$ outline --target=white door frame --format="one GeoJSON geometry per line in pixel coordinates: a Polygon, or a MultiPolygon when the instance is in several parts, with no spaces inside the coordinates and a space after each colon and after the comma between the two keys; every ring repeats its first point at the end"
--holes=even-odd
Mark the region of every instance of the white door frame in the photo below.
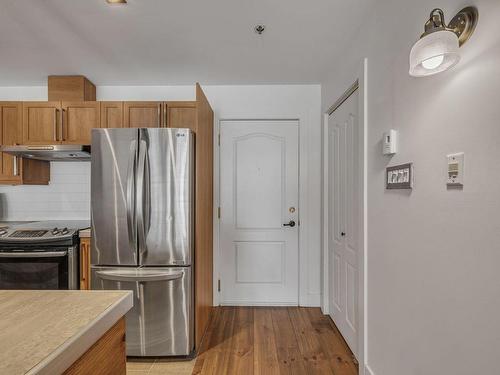
{"type": "Polygon", "coordinates": [[[214,229],[213,254],[213,261],[214,265],[213,272],[213,306],[220,306],[220,295],[217,289],[220,276],[220,268],[219,264],[220,254],[220,221],[218,217],[218,208],[220,204],[220,155],[219,138],[221,123],[233,121],[297,121],[299,129],[299,168],[298,173],[299,179],[298,183],[299,187],[298,208],[299,206],[298,229],[298,263],[299,270],[298,303],[299,306],[309,306],[307,284],[308,280],[307,255],[307,225],[303,219],[308,217],[308,201],[307,180],[307,170],[304,172],[307,167],[307,160],[303,159],[304,155],[307,155],[308,150],[307,137],[303,123],[304,119],[297,117],[284,116],[280,117],[272,117],[266,116],[261,118],[249,117],[237,117],[219,118],[215,120],[214,137],[214,229]]]}
{"type": "Polygon", "coordinates": [[[365,374],[367,339],[367,305],[366,301],[367,293],[367,246],[366,242],[367,236],[367,164],[366,156],[367,141],[367,59],[364,59],[353,80],[355,83],[324,113],[323,130],[323,225],[323,274],[322,309],[324,314],[330,313],[329,298],[329,254],[328,247],[329,229],[328,210],[329,198],[328,194],[329,172],[329,150],[328,123],[329,117],[347,98],[355,89],[359,90],[359,104],[358,108],[360,130],[358,134],[359,154],[359,180],[362,184],[358,198],[360,203],[359,234],[358,243],[360,244],[358,281],[358,320],[359,324],[358,341],[358,350],[359,374],[365,374]]]}

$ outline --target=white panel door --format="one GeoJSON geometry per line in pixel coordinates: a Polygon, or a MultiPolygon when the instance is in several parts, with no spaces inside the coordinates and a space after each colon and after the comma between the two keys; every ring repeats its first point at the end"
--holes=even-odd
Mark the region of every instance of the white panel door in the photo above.
{"type": "Polygon", "coordinates": [[[355,355],[357,354],[358,316],[358,255],[359,251],[358,238],[358,220],[359,216],[358,191],[359,187],[358,176],[358,91],[355,91],[329,118],[328,122],[329,136],[329,227],[329,254],[330,266],[330,309],[332,318],[355,355]]]}
{"type": "Polygon", "coordinates": [[[221,304],[230,305],[298,305],[298,220],[299,216],[298,197],[298,121],[222,121],[220,131],[220,204],[221,208],[220,229],[220,252],[221,304]]]}

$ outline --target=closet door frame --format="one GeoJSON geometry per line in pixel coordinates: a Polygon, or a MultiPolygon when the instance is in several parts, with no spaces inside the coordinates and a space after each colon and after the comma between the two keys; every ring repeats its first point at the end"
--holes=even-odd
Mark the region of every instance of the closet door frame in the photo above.
{"type": "Polygon", "coordinates": [[[360,186],[357,197],[359,206],[358,234],[359,252],[358,265],[359,269],[358,276],[358,352],[357,358],[360,368],[360,374],[370,371],[366,364],[367,336],[367,244],[367,168],[367,162],[366,158],[367,150],[367,144],[366,140],[368,119],[367,114],[367,81],[368,61],[365,57],[360,63],[359,67],[353,73],[351,82],[355,82],[324,112],[323,123],[323,184],[322,189],[323,207],[322,260],[323,269],[322,286],[323,286],[321,307],[324,314],[328,314],[331,312],[329,300],[330,293],[329,256],[329,238],[330,234],[329,211],[329,153],[328,121],[329,117],[355,90],[359,90],[359,100],[358,111],[359,120],[358,143],[358,179],[360,186]]]}

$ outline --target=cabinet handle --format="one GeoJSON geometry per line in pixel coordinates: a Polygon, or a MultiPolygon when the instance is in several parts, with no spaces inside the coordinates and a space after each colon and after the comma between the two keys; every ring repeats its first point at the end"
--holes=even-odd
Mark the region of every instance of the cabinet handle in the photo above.
{"type": "Polygon", "coordinates": [[[86,264],[85,260],[86,256],[86,245],[82,243],[80,251],[81,250],[80,254],[81,258],[81,278],[84,283],[86,280],[86,264]]]}
{"type": "Polygon", "coordinates": [[[87,253],[86,246],[83,242],[80,245],[80,288],[81,290],[85,290],[89,289],[88,286],[88,279],[86,261],[86,255],[87,253]]]}
{"type": "Polygon", "coordinates": [[[84,286],[84,289],[90,289],[89,280],[89,274],[88,270],[89,266],[89,246],[85,243],[81,245],[81,262],[82,268],[81,272],[82,276],[81,278],[83,282],[84,286]]]}
{"type": "Polygon", "coordinates": [[[65,140],[64,133],[64,113],[65,109],[63,107],[61,110],[61,141],[63,141],[65,140]]]}
{"type": "Polygon", "coordinates": [[[166,129],[168,127],[167,116],[168,111],[167,110],[167,103],[165,103],[164,106],[164,125],[166,129]]]}
{"type": "MultiPolygon", "coordinates": [[[[85,256],[84,263],[85,267],[84,274],[85,275],[84,278],[87,283],[88,281],[88,261],[89,251],[88,246],[89,245],[85,244],[85,248],[84,255],[85,256]]],[[[88,285],[87,288],[88,290],[88,285]]]]}
{"type": "Polygon", "coordinates": [[[58,140],[57,133],[57,115],[58,109],[56,108],[54,108],[54,122],[53,126],[54,136],[54,141],[56,141],[58,140]]]}
{"type": "Polygon", "coordinates": [[[13,156],[13,174],[14,176],[18,176],[18,158],[17,156],[13,156]]]}
{"type": "Polygon", "coordinates": [[[163,127],[161,125],[161,103],[159,103],[158,106],[158,128],[159,128],[163,127]]]}

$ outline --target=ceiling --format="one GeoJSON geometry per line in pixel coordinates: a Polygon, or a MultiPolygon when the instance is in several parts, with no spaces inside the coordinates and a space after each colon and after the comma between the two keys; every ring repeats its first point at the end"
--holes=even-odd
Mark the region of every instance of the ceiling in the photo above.
{"type": "Polygon", "coordinates": [[[332,68],[346,46],[350,36],[358,30],[363,19],[368,15],[375,0],[129,0],[127,5],[108,5],[105,0],[1,0],[0,5],[0,86],[44,85],[48,74],[84,74],[97,85],[160,85],[191,84],[196,81],[206,84],[240,84],[319,83],[327,71],[332,68]],[[252,28],[259,23],[266,24],[266,31],[259,37],[252,28]]]}

